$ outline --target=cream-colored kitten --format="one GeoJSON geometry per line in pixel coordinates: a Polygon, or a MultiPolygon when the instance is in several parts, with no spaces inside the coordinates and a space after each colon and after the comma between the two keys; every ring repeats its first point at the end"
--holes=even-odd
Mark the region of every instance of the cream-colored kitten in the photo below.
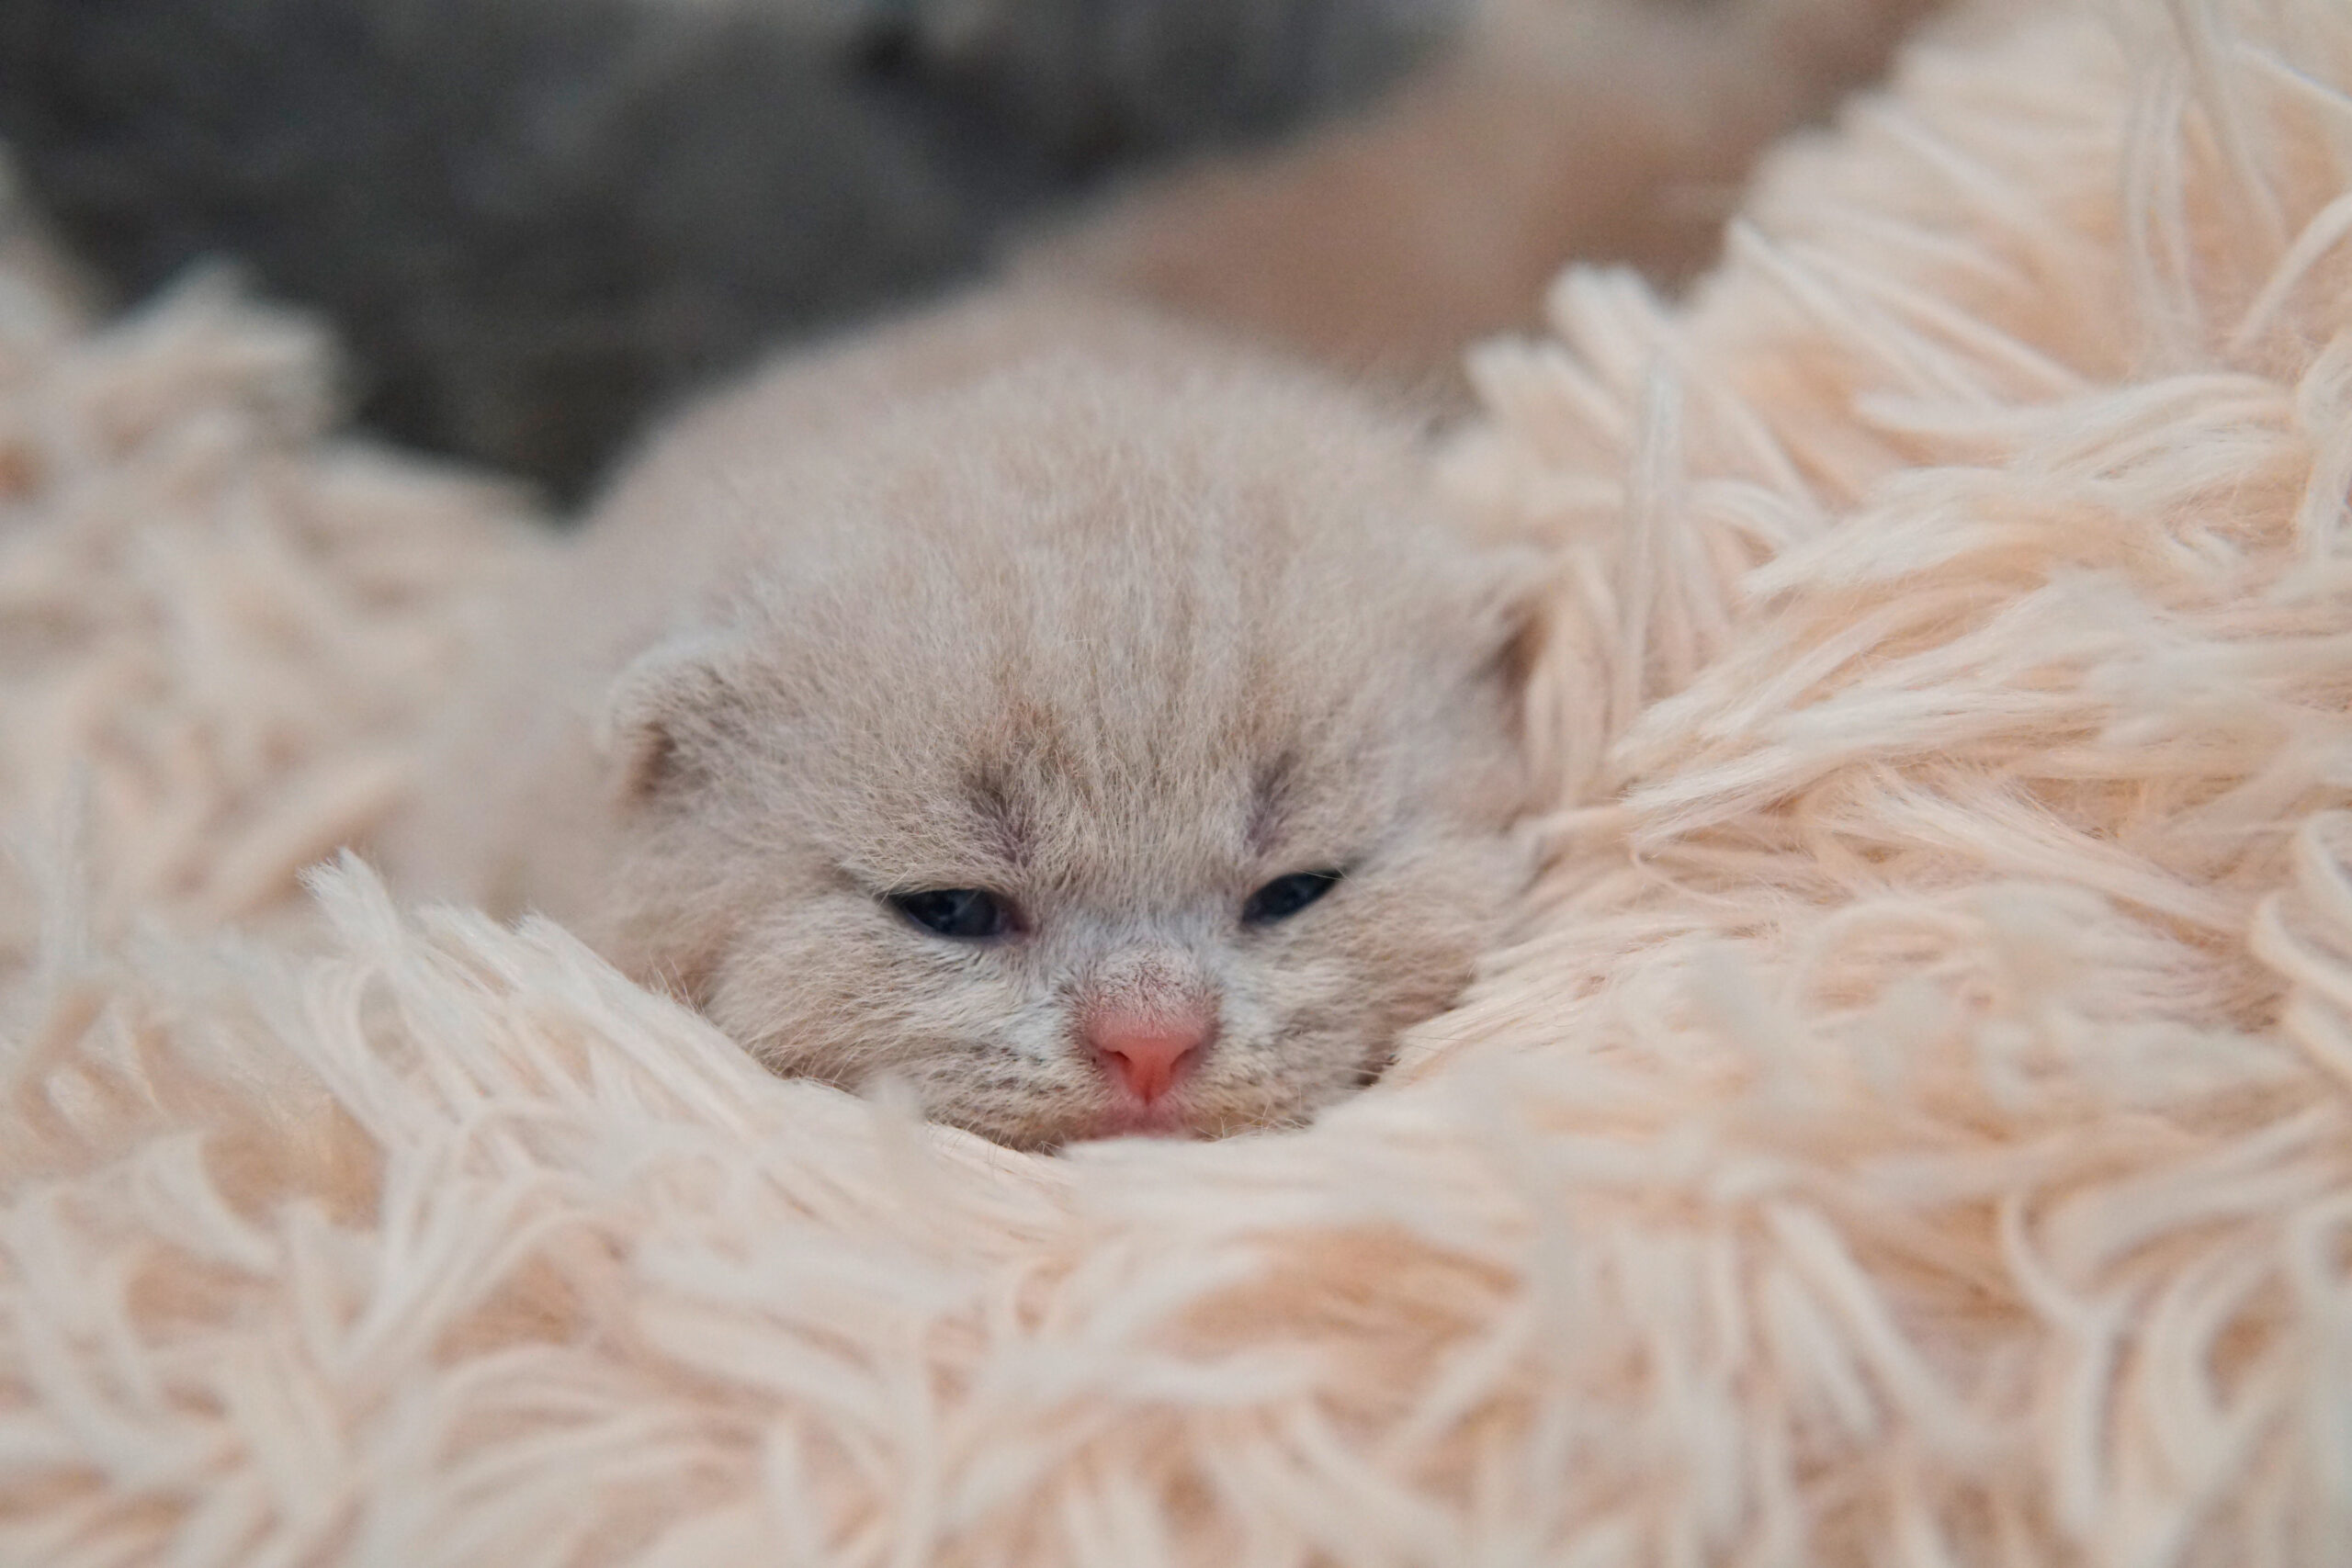
{"type": "Polygon", "coordinates": [[[1524,872],[1509,829],[1523,794],[1517,692],[1532,586],[1523,556],[1474,547],[1434,515],[1416,464],[1419,431],[1319,377],[1142,314],[1075,300],[1003,295],[969,301],[763,374],[680,421],[628,475],[521,613],[386,851],[409,889],[559,916],[634,976],[673,987],[768,1065],[854,1086],[883,1073],[910,1083],[929,1113],[1019,1146],[1129,1131],[1215,1132],[1295,1121],[1379,1071],[1399,1029],[1447,1006],[1524,872]]]}

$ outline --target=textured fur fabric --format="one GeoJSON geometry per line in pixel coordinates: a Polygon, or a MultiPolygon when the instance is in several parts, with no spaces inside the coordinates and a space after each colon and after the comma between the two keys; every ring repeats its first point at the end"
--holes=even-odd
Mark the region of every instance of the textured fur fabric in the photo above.
{"type": "Polygon", "coordinates": [[[0,1146],[0,1562],[40,1563],[2296,1564],[2352,1561],[2352,17],[2336,0],[2182,0],[2178,6],[1979,17],[1912,53],[1893,93],[1774,162],[1716,272],[1681,310],[1619,275],[1572,273],[1552,295],[1553,336],[1480,356],[1485,417],[1452,455],[1451,482],[1561,562],[1544,693],[1560,801],[1541,894],[1466,1005],[1419,1032],[1408,1068],[1298,1134],[1024,1157],[756,1067],[695,1017],[625,984],[558,930],[394,910],[356,864],[322,873],[311,921],[293,874],[381,807],[483,578],[535,544],[490,495],[316,442],[316,358],[290,328],[197,296],[96,333],[60,317],[23,257],[1,291],[0,781],[25,865],[7,892],[8,1116],[0,1146]]]}

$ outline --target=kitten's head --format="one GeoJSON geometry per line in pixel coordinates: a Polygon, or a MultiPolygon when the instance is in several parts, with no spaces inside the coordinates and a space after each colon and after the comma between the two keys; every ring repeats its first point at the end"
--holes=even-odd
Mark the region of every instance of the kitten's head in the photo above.
{"type": "Polygon", "coordinates": [[[605,939],[627,965],[672,983],[775,1068],[854,1085],[886,1073],[911,1086],[929,1113],[1017,1146],[1131,1131],[1214,1133],[1295,1121],[1380,1071],[1399,1030],[1448,1006],[1525,870],[1510,829],[1526,790],[1517,728],[1531,599],[1524,559],[1477,550],[1429,519],[1408,436],[1314,383],[1238,366],[1174,376],[1047,359],[901,414],[826,481],[775,491],[753,466],[734,475],[728,504],[793,513],[770,569],[625,672],[612,698],[611,746],[625,839],[623,916],[605,939]]]}

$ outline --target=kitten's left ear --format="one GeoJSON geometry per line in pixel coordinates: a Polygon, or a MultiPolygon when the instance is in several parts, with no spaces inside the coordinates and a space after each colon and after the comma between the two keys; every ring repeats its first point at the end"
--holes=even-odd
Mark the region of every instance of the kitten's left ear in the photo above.
{"type": "Polygon", "coordinates": [[[595,748],[610,761],[616,795],[629,805],[643,805],[690,784],[699,771],[700,761],[729,727],[742,671],[740,639],[730,632],[696,632],[673,637],[642,654],[627,665],[610,688],[594,732],[595,748]]]}

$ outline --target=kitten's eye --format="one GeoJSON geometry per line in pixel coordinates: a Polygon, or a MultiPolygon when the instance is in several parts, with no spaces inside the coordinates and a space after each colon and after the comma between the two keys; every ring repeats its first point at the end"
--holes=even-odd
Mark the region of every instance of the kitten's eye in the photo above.
{"type": "Polygon", "coordinates": [[[886,900],[914,922],[939,935],[960,940],[980,940],[1004,935],[1017,929],[1015,911],[1010,902],[986,891],[974,889],[938,889],[890,894],[886,900]]]}
{"type": "Polygon", "coordinates": [[[1251,895],[1243,908],[1242,918],[1247,924],[1267,924],[1285,919],[1319,899],[1341,878],[1339,871],[1318,871],[1291,874],[1272,880],[1251,895]]]}

